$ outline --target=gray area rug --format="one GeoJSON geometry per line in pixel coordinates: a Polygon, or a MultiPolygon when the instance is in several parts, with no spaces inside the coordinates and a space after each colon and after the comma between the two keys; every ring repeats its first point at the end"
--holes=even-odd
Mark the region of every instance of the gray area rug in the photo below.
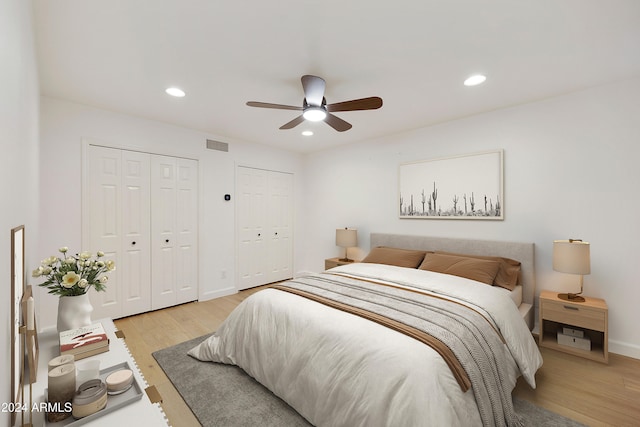
{"type": "MultiPolygon", "coordinates": [[[[208,337],[202,336],[153,353],[154,357],[197,418],[204,427],[237,426],[257,426],[268,427],[297,426],[311,426],[306,420],[279,398],[239,368],[235,366],[199,361],[187,355],[188,351],[208,337]]],[[[515,410],[522,417],[526,426],[545,427],[578,427],[583,425],[520,399],[514,399],[515,410]]]]}

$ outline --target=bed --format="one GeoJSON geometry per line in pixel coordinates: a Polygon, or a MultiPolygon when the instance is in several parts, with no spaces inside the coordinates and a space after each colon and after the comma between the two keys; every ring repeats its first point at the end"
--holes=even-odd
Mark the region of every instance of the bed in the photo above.
{"type": "Polygon", "coordinates": [[[442,251],[474,255],[503,257],[518,260],[521,264],[518,286],[512,296],[515,301],[521,315],[530,330],[534,327],[534,307],[535,286],[534,243],[465,239],[405,235],[397,234],[371,233],[370,238],[371,249],[382,246],[429,251],[442,251]]]}
{"type": "Polygon", "coordinates": [[[535,389],[535,373],[543,362],[528,326],[534,289],[532,244],[380,234],[371,234],[371,251],[364,262],[341,266],[321,273],[298,278],[255,293],[240,304],[212,336],[188,352],[196,359],[237,365],[285,401],[312,424],[318,426],[459,425],[521,425],[511,401],[511,393],[520,374],[535,389]],[[510,290],[493,284],[506,268],[502,258],[520,263],[514,288],[510,290]],[[456,276],[461,265],[464,271],[456,276]]]}

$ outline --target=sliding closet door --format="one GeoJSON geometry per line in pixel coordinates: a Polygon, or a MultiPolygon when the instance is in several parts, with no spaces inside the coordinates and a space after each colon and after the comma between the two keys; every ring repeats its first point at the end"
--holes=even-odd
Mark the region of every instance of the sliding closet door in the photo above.
{"type": "Polygon", "coordinates": [[[293,176],[290,174],[244,167],[237,167],[237,186],[238,202],[237,206],[238,254],[238,289],[244,289],[282,280],[292,277],[293,245],[292,240],[292,196],[293,176]]]}
{"type": "Polygon", "coordinates": [[[151,302],[154,310],[197,299],[197,165],[197,161],[165,156],[152,155],[151,168],[152,266],[151,268],[152,291],[151,302]]]}

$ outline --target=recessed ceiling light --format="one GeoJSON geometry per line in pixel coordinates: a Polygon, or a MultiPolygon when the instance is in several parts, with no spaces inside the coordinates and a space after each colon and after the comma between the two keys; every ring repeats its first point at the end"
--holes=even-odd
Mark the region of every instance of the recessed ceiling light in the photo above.
{"type": "Polygon", "coordinates": [[[165,92],[168,94],[175,97],[183,97],[185,96],[185,92],[182,90],[176,87],[170,87],[165,90],[165,92]]]}
{"type": "Polygon", "coordinates": [[[486,80],[486,76],[478,74],[479,75],[475,75],[471,76],[464,81],[464,85],[467,86],[473,86],[478,85],[482,83],[486,80]]]}
{"type": "Polygon", "coordinates": [[[313,134],[313,132],[309,130],[306,130],[302,132],[302,135],[307,136],[312,136],[313,134]]]}

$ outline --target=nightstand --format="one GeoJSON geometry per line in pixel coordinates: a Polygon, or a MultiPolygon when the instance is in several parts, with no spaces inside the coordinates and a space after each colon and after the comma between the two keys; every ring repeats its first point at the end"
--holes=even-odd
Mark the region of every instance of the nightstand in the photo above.
{"type": "Polygon", "coordinates": [[[349,260],[351,261],[341,261],[341,259],[337,257],[333,258],[325,259],[325,270],[327,270],[338,266],[350,264],[357,261],[349,260]]]}
{"type": "MultiPolygon", "coordinates": [[[[542,291],[540,295],[539,307],[540,311],[540,327],[539,342],[540,346],[550,348],[604,363],[608,363],[608,308],[606,302],[602,299],[585,297],[585,302],[571,302],[558,298],[557,292],[547,291],[542,291]],[[590,350],[575,347],[571,345],[558,344],[558,332],[562,332],[564,327],[577,329],[584,332],[584,337],[590,340],[590,350]]],[[[567,339],[567,335],[562,338],[567,339]]]]}

